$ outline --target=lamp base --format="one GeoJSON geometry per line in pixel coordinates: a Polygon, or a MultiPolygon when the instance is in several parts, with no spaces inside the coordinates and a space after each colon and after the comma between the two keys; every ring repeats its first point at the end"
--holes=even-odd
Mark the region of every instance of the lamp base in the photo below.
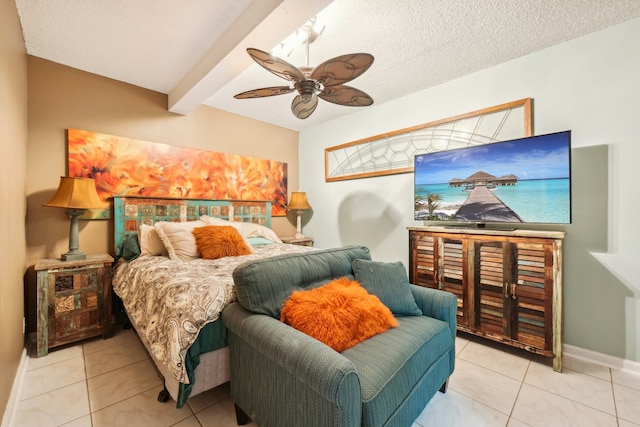
{"type": "Polygon", "coordinates": [[[61,259],[64,261],[73,261],[82,260],[86,259],[86,254],[80,252],[74,253],[69,253],[71,252],[63,254],[62,253],[61,259]]]}
{"type": "Polygon", "coordinates": [[[301,210],[297,210],[297,227],[295,237],[297,239],[303,238],[301,222],[301,216],[303,211],[301,210]]]}

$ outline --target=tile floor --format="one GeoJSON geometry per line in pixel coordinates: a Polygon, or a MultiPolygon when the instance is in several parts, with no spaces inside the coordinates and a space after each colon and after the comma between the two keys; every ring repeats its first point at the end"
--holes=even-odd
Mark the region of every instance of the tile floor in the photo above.
{"type": "MultiPolygon", "coordinates": [[[[411,427],[452,426],[507,426],[511,427],[534,426],[616,426],[623,427],[640,426],[640,375],[565,358],[563,374],[558,374],[551,369],[549,360],[467,335],[460,335],[456,342],[456,367],[446,394],[437,393],[411,427]]],[[[190,399],[182,409],[176,409],[174,402],[160,403],[155,400],[162,385],[143,348],[132,330],[118,330],[113,338],[106,340],[98,338],[52,352],[43,358],[30,358],[13,425],[17,427],[66,426],[72,427],[134,426],[219,427],[236,426],[234,411],[227,384],[190,399]]]]}

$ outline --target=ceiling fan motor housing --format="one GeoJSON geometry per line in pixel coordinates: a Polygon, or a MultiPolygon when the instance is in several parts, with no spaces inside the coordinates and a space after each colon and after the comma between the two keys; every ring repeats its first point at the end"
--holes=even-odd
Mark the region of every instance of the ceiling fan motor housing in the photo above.
{"type": "Polygon", "coordinates": [[[322,90],[320,83],[316,81],[312,80],[304,80],[295,82],[294,86],[297,91],[301,95],[303,102],[308,102],[315,93],[322,90]]]}

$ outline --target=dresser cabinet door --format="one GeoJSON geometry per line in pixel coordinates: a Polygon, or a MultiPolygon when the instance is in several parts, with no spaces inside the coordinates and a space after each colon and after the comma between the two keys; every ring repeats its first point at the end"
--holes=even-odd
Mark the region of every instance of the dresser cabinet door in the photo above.
{"type": "Polygon", "coordinates": [[[514,245],[516,256],[515,275],[512,288],[510,292],[513,313],[511,318],[514,329],[511,334],[513,338],[521,342],[538,348],[552,350],[553,274],[553,245],[546,243],[532,243],[520,242],[514,245]]]}
{"type": "Polygon", "coordinates": [[[473,243],[474,249],[473,287],[474,295],[474,323],[473,327],[485,333],[510,336],[509,311],[509,284],[511,257],[509,251],[509,246],[501,242],[488,242],[476,241],[473,243]]]}
{"type": "Polygon", "coordinates": [[[103,326],[103,317],[102,298],[98,297],[103,293],[104,267],[89,267],[49,272],[48,278],[49,293],[49,334],[50,346],[57,345],[78,339],[75,337],[89,334],[103,326]]]}
{"type": "Polygon", "coordinates": [[[474,284],[474,292],[475,328],[487,334],[496,334],[539,349],[550,350],[552,346],[552,305],[553,279],[551,274],[553,262],[552,257],[552,245],[547,243],[478,241],[474,243],[475,257],[473,273],[475,277],[474,284]]]}
{"type": "Polygon", "coordinates": [[[467,294],[467,259],[465,255],[467,250],[467,242],[463,239],[436,237],[427,233],[411,232],[410,236],[411,242],[411,250],[409,266],[411,283],[421,286],[449,291],[457,296],[457,325],[468,325],[467,294]]]}

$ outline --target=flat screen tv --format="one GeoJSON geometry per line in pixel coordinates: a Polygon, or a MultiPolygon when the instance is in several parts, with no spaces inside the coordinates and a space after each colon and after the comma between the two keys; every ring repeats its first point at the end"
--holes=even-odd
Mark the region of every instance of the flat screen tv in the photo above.
{"type": "Polygon", "coordinates": [[[569,224],[571,220],[571,131],[560,132],[450,150],[419,154],[414,156],[414,218],[418,220],[457,223],[482,227],[487,223],[510,223],[514,228],[523,223],[569,224]]]}

